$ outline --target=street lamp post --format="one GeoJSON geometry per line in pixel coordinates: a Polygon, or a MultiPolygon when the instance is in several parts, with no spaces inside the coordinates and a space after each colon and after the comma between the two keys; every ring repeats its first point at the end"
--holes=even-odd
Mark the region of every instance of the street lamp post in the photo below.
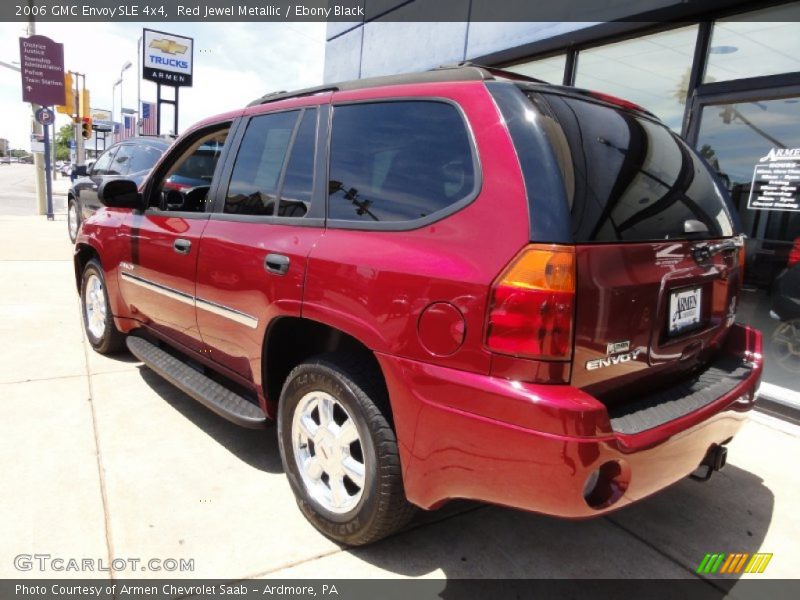
{"type": "Polygon", "coordinates": [[[112,122],[115,121],[115,114],[116,104],[115,106],[116,88],[117,86],[122,84],[122,78],[120,78],[114,82],[112,86],[112,107],[111,116],[112,122]]]}
{"type": "Polygon", "coordinates": [[[123,93],[123,86],[124,72],[129,69],[132,65],[131,61],[126,61],[122,67],[120,73],[119,83],[120,87],[120,120],[121,126],[124,126],[124,117],[123,112],[124,108],[123,93]]]}

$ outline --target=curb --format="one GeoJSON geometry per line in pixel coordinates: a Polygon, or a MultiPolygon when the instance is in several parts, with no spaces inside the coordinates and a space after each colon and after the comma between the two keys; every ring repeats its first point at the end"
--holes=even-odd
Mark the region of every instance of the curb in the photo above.
{"type": "Polygon", "coordinates": [[[767,383],[762,383],[759,389],[757,401],[755,409],[770,415],[790,422],[800,426],[800,393],[794,391],[786,388],[767,383]]]}

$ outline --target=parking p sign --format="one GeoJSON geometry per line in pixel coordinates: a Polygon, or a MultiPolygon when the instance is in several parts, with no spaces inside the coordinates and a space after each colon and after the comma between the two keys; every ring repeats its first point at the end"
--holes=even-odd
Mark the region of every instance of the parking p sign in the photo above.
{"type": "Polygon", "coordinates": [[[40,107],[35,113],[35,117],[36,121],[43,125],[48,125],[53,123],[55,119],[55,115],[53,111],[46,107],[40,107]]]}

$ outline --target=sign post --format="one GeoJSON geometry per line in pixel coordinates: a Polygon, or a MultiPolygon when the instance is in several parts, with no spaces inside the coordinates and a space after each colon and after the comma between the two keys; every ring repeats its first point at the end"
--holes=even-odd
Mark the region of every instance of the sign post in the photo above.
{"type": "MultiPolygon", "coordinates": [[[[36,121],[44,126],[45,179],[46,191],[46,212],[48,220],[53,220],[52,185],[52,164],[50,160],[50,139],[48,127],[54,123],[54,114],[47,106],[65,105],[64,59],[63,45],[43,35],[32,35],[19,38],[20,58],[20,68],[23,101],[32,103],[36,121]],[[40,109],[35,105],[41,105],[40,109]]],[[[41,177],[40,157],[36,153],[37,177],[41,177]]],[[[40,194],[39,196],[39,211],[42,210],[40,194]]]]}
{"type": "Polygon", "coordinates": [[[49,131],[49,127],[54,124],[55,119],[55,115],[53,111],[46,107],[40,107],[35,114],[36,121],[43,125],[44,131],[44,152],[46,176],[45,180],[46,184],[47,220],[54,220],[54,215],[52,193],[52,174],[51,147],[49,131]]]}
{"type": "Polygon", "coordinates": [[[144,29],[142,39],[142,78],[157,83],[157,97],[156,134],[160,135],[162,104],[173,104],[174,114],[173,134],[178,134],[179,96],[179,88],[183,86],[191,87],[193,71],[193,39],[163,32],[148,29],[144,29]],[[169,99],[162,96],[162,86],[172,87],[174,91],[173,99],[169,99]]]}

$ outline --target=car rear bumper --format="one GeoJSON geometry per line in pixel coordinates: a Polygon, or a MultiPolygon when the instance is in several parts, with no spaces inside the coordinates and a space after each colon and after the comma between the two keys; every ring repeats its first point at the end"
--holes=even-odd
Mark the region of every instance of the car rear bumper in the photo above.
{"type": "Polygon", "coordinates": [[[626,435],[613,431],[606,408],[600,401],[571,386],[528,384],[449,369],[386,355],[379,356],[389,389],[401,455],[406,493],[410,501],[424,508],[434,508],[451,499],[468,498],[568,518],[585,518],[611,511],[653,494],[692,473],[713,446],[727,443],[740,428],[753,405],[762,370],[761,333],[745,326],[733,325],[724,351],[745,361],[750,371],[741,382],[703,407],[640,433],[626,435]],[[583,489],[597,475],[598,482],[586,499],[583,489]]]}

